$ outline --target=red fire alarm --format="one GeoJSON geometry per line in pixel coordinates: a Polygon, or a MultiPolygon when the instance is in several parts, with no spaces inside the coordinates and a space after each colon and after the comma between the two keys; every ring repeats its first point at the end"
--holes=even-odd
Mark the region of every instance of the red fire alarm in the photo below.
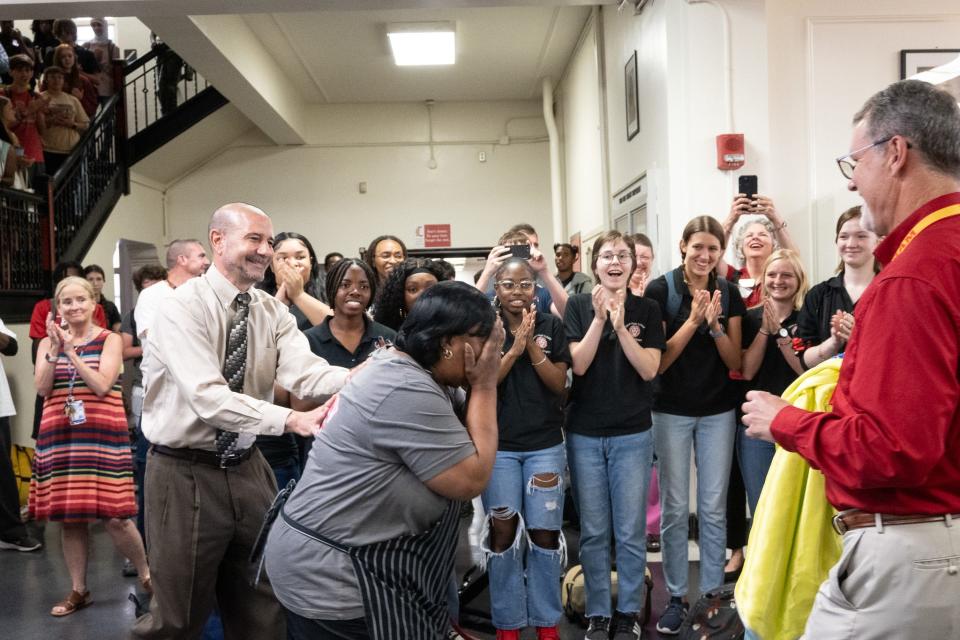
{"type": "Polygon", "coordinates": [[[716,137],[717,157],[717,168],[723,170],[732,170],[741,168],[744,164],[745,160],[744,149],[744,134],[721,134],[716,137]]]}

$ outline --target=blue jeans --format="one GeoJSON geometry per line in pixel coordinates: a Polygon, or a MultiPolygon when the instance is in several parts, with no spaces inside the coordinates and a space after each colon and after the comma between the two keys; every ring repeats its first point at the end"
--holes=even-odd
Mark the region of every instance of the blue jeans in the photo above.
{"type": "Polygon", "coordinates": [[[497,452],[491,479],[481,497],[488,521],[481,548],[485,555],[488,569],[492,620],[497,629],[521,629],[528,626],[550,627],[558,624],[562,614],[560,588],[565,552],[565,543],[562,532],[563,498],[564,446],[560,444],[546,449],[527,452],[497,452]],[[518,514],[517,532],[512,545],[501,553],[492,553],[490,541],[490,519],[508,519],[518,514]],[[531,541],[528,530],[557,531],[561,542],[557,549],[540,548],[531,541]],[[535,474],[556,474],[557,485],[552,487],[537,486],[534,481],[535,474]]]}
{"type": "Polygon", "coordinates": [[[755,513],[764,482],[775,453],[775,444],[747,436],[744,427],[740,424],[737,431],[737,441],[736,450],[747,495],[751,516],[755,513]]]}
{"type": "Polygon", "coordinates": [[[724,413],[709,416],[693,417],[653,412],[653,428],[658,460],[661,503],[661,535],[663,554],[663,567],[668,591],[673,596],[686,596],[688,589],[688,551],[689,495],[691,449],[694,449],[697,472],[697,506],[700,534],[700,593],[723,586],[726,542],[726,497],[736,433],[734,409],[724,413]]]}
{"type": "Polygon", "coordinates": [[[568,433],[567,448],[573,489],[579,506],[581,522],[580,558],[584,573],[586,596],[586,616],[611,617],[610,556],[611,536],[616,546],[616,560],[618,576],[618,610],[624,613],[639,613],[642,609],[646,563],[646,505],[653,453],[653,438],[649,430],[641,433],[608,437],[594,437],[568,433]]]}

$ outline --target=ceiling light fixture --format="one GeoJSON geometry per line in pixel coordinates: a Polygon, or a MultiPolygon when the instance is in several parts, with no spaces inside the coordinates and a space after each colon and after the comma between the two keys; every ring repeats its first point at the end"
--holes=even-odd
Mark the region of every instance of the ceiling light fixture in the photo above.
{"type": "Polygon", "coordinates": [[[396,66],[450,65],[455,63],[456,54],[455,33],[455,24],[451,22],[427,22],[423,23],[393,23],[387,25],[387,33],[396,66]]]}

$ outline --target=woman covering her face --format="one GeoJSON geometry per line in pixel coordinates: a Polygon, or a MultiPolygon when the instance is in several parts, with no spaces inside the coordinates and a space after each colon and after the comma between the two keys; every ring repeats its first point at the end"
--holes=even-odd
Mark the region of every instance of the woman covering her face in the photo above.
{"type": "Polygon", "coordinates": [[[489,481],[497,446],[496,389],[503,330],[486,298],[474,288],[459,282],[441,282],[426,292],[408,314],[396,338],[396,349],[376,351],[333,401],[327,418],[315,441],[302,477],[269,534],[265,558],[273,589],[286,611],[290,638],[373,637],[390,638],[434,638],[443,636],[449,625],[445,596],[454,561],[461,502],[477,496],[489,481]],[[466,404],[461,387],[471,388],[466,404]]]}

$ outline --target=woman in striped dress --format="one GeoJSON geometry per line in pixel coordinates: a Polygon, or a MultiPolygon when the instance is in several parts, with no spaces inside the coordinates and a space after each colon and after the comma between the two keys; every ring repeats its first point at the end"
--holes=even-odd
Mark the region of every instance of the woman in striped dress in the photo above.
{"type": "Polygon", "coordinates": [[[58,315],[47,314],[47,334],[38,347],[35,381],[38,393],[45,398],[30,490],[30,514],[36,520],[61,521],[63,551],[72,582],[72,591],[66,599],[54,605],[50,615],[65,616],[90,604],[93,600],[85,584],[89,542],[88,523],[103,519],[117,550],[134,563],[144,589],[150,591],[150,578],[143,542],[132,520],[137,512],[134,490],[129,438],[118,381],[122,347],[120,336],[93,324],[94,293],[90,284],[83,278],[67,277],[57,285],[54,299],[58,315]]]}

